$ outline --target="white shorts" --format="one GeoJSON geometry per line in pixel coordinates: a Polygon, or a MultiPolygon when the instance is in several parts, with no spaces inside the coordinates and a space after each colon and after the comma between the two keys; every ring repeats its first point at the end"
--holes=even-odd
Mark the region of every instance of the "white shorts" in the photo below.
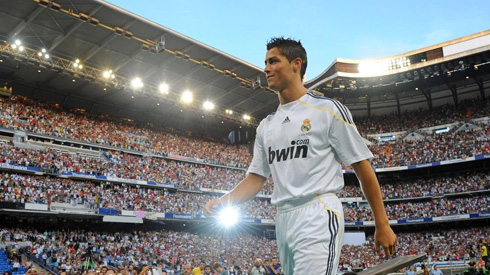
{"type": "Polygon", "coordinates": [[[276,235],[280,259],[283,269],[285,275],[318,274],[336,274],[338,267],[344,230],[344,221],[342,205],[340,201],[335,194],[322,194],[277,205],[278,213],[276,219],[276,235]]]}

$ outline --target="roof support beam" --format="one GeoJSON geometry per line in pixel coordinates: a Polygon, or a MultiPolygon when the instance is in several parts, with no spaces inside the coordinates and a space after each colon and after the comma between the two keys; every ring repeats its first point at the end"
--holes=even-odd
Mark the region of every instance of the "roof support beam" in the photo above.
{"type": "Polygon", "coordinates": [[[484,101],[485,99],[485,89],[483,83],[483,79],[480,77],[475,77],[474,79],[479,88],[480,92],[481,100],[484,101]]]}
{"type": "Polygon", "coordinates": [[[371,96],[369,95],[366,96],[367,110],[367,114],[368,118],[371,118],[371,96]]]}
{"type": "Polygon", "coordinates": [[[117,72],[132,60],[141,52],[141,49],[139,47],[138,49],[132,52],[129,56],[125,56],[123,59],[118,62],[113,70],[114,74],[115,73],[117,72]]]}
{"type": "Polygon", "coordinates": [[[429,110],[432,114],[433,107],[431,94],[431,90],[428,88],[424,88],[426,89],[422,89],[422,92],[423,94],[426,98],[429,109],[429,110]]]}
{"type": "Polygon", "coordinates": [[[401,117],[401,113],[400,102],[399,93],[396,91],[394,92],[395,96],[397,105],[397,111],[398,117],[401,117]]]}
{"type": "MultiPolygon", "coordinates": [[[[50,53],[51,52],[58,46],[68,37],[80,27],[84,22],[80,20],[74,24],[63,34],[57,36],[53,41],[49,49],[50,53]]],[[[89,12],[88,16],[93,16],[96,12],[102,8],[102,5],[98,5],[98,6],[94,8],[89,12]]]]}
{"type": "Polygon", "coordinates": [[[25,22],[24,20],[15,27],[7,36],[10,41],[12,39],[21,33],[24,29],[26,27],[45,9],[39,5],[32,13],[28,15],[27,19],[25,22]]]}
{"type": "MultiPolygon", "coordinates": [[[[83,63],[84,63],[99,52],[117,37],[116,33],[112,33],[103,40],[100,44],[101,45],[95,45],[90,49],[83,54],[81,55],[81,59],[83,63]]],[[[127,29],[134,25],[137,21],[138,20],[134,19],[123,25],[122,29],[127,29]]]]}
{"type": "MultiPolygon", "coordinates": [[[[161,63],[159,65],[152,68],[148,70],[142,78],[144,80],[145,80],[161,70],[164,67],[172,61],[176,59],[176,57],[177,56],[173,55],[172,56],[166,59],[161,63]]],[[[189,50],[195,46],[196,45],[191,45],[181,50],[182,53],[186,53],[189,50]]]]}
{"type": "Polygon", "coordinates": [[[457,88],[455,84],[451,83],[450,83],[447,85],[450,90],[451,90],[455,106],[458,107],[459,104],[458,99],[457,88]]]}

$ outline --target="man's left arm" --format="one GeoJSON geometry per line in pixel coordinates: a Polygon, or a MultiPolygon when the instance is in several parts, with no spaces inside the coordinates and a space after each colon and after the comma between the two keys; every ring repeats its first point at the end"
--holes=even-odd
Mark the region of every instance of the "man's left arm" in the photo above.
{"type": "Polygon", "coordinates": [[[397,245],[397,238],[390,226],[383,202],[382,195],[378,180],[368,159],[351,164],[360,182],[364,194],[373,212],[375,220],[375,241],[376,251],[380,254],[380,246],[384,248],[385,254],[391,256],[395,252],[397,245]]]}

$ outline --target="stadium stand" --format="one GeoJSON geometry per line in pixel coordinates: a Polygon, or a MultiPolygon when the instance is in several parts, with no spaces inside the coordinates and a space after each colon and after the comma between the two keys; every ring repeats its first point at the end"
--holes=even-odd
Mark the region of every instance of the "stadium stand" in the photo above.
{"type": "MultiPolygon", "coordinates": [[[[276,109],[276,95],[264,86],[265,78],[260,70],[228,55],[99,1],[70,2],[70,9],[61,1],[23,1],[2,1],[0,5],[8,24],[0,24],[0,36],[10,39],[13,29],[20,38],[24,37],[24,54],[14,50],[12,40],[0,43],[2,94],[0,101],[0,274],[11,269],[16,274],[25,274],[32,262],[55,274],[79,274],[88,269],[92,273],[140,274],[147,265],[158,275],[164,272],[179,274],[187,263],[196,268],[202,260],[207,264],[219,263],[229,270],[246,270],[256,258],[270,259],[278,256],[273,231],[276,208],[269,202],[274,186],[270,177],[263,191],[253,200],[241,206],[242,222],[235,232],[215,230],[213,222],[203,216],[203,203],[232,189],[244,176],[251,159],[251,133],[238,145],[225,136],[240,133],[241,126],[254,128],[258,120],[276,109]],[[240,118],[248,109],[237,110],[240,115],[231,116],[219,110],[209,116],[194,106],[180,107],[176,90],[183,88],[183,83],[202,87],[198,92],[222,100],[225,93],[230,106],[253,106],[252,119],[247,122],[240,118]],[[154,74],[164,67],[174,85],[167,97],[156,96],[154,74]],[[146,89],[134,96],[127,73],[136,69],[146,73],[146,89]],[[99,79],[107,56],[120,56],[111,79],[99,79]],[[52,46],[51,61],[42,60],[39,42],[52,46]],[[39,22],[47,12],[57,26],[50,28],[39,22]],[[25,24],[35,33],[38,25],[43,25],[44,35],[25,34],[25,24]],[[109,26],[114,17],[127,24],[125,28],[109,26]],[[152,41],[146,34],[155,37],[164,34],[166,41],[152,41]],[[252,91],[261,97],[242,97],[252,91]],[[62,35],[52,29],[63,29],[62,35]]],[[[375,156],[372,163],[379,176],[389,218],[399,237],[397,255],[429,254],[428,264],[465,266],[471,258],[481,263],[478,251],[489,236],[490,210],[489,166],[490,149],[488,45],[448,54],[470,40],[476,45],[489,36],[490,30],[461,39],[400,55],[415,66],[399,67],[380,76],[364,76],[356,62],[338,60],[320,76],[305,84],[309,88],[341,101],[356,114],[356,126],[375,156]]],[[[383,255],[376,255],[373,237],[373,217],[350,168],[344,167],[345,187],[341,192],[347,231],[363,231],[368,237],[364,244],[345,244],[342,249],[340,271],[365,269],[387,261],[383,255]]]]}

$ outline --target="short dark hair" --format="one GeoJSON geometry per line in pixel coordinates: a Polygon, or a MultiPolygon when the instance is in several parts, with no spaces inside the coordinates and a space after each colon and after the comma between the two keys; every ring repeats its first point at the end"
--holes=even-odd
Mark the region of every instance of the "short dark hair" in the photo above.
{"type": "Polygon", "coordinates": [[[299,58],[302,60],[301,71],[300,69],[300,74],[302,81],[305,74],[307,66],[307,54],[299,39],[298,41],[290,38],[278,37],[272,37],[267,43],[267,50],[277,47],[280,52],[283,55],[287,58],[289,62],[293,61],[294,59],[299,58]]]}

